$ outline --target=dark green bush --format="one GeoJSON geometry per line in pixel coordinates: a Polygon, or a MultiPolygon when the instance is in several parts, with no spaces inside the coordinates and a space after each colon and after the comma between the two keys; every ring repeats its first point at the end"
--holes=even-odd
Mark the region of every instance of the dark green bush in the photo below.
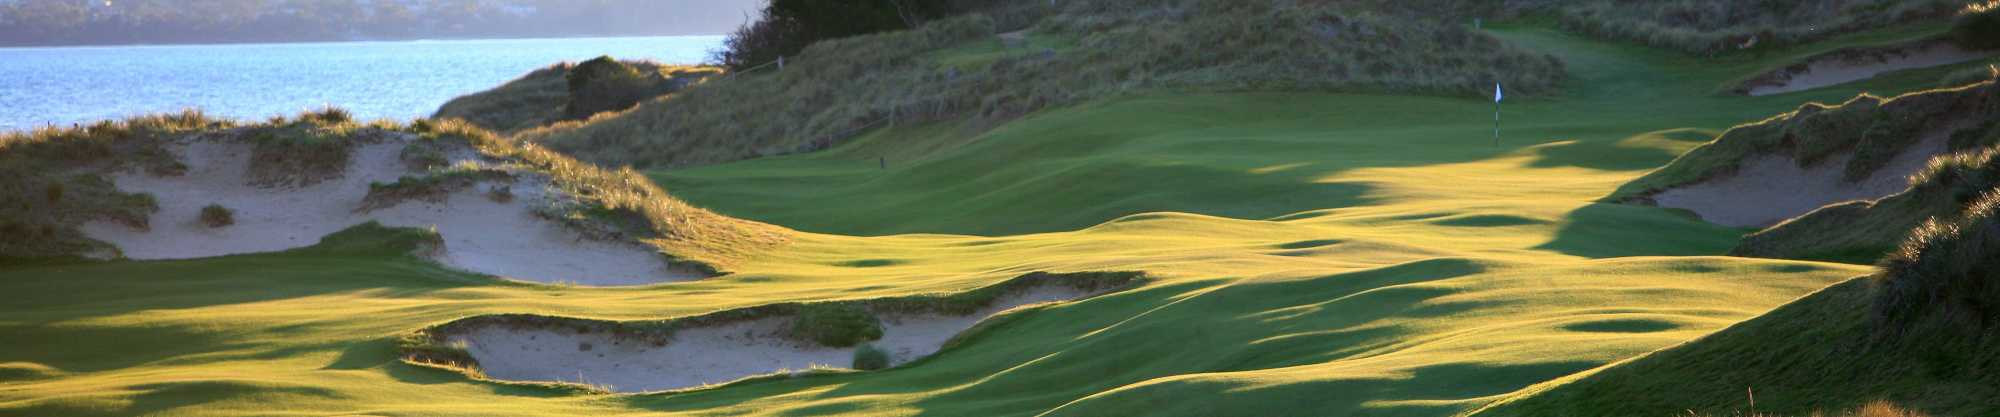
{"type": "Polygon", "coordinates": [[[212,204],[203,208],[200,213],[200,219],[203,223],[212,228],[218,228],[228,226],[234,224],[234,211],[218,204],[212,204]]]}
{"type": "Polygon", "coordinates": [[[579,64],[566,75],[570,98],[565,108],[566,115],[573,119],[584,119],[601,112],[620,111],[630,108],[641,101],[665,93],[669,87],[668,80],[657,72],[647,73],[634,66],[616,60],[608,56],[602,56],[579,64]]]}
{"type": "Polygon", "coordinates": [[[888,353],[870,344],[862,344],[856,348],[853,354],[852,368],[859,370],[876,370],[888,368],[890,360],[888,353]]]}
{"type": "Polygon", "coordinates": [[[825,346],[836,347],[846,347],[878,339],[883,335],[883,329],[878,319],[862,307],[846,304],[814,304],[801,307],[800,311],[793,323],[791,334],[796,339],[812,341],[825,346]]]}
{"type": "Polygon", "coordinates": [[[1951,37],[1960,45],[1968,49],[1981,50],[2000,49],[2000,8],[1989,5],[1969,8],[1955,19],[1950,30],[1951,37]]]}

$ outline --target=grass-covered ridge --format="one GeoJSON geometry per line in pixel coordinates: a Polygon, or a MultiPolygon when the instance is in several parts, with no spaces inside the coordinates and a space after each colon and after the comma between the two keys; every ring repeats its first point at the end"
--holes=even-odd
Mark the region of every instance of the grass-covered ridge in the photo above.
{"type": "Polygon", "coordinates": [[[482,128],[506,134],[569,120],[581,120],[600,112],[624,110],[641,101],[674,92],[707,78],[720,75],[721,70],[713,67],[668,65],[647,61],[621,61],[603,57],[579,63],[566,62],[539,69],[491,89],[455,98],[441,106],[432,117],[439,119],[462,119],[482,128]],[[589,71],[578,72],[579,67],[589,71]]]}
{"type": "Polygon", "coordinates": [[[651,168],[690,166],[823,149],[867,130],[888,125],[971,119],[977,127],[989,127],[1038,110],[1140,91],[1329,91],[1468,96],[1490,95],[1495,81],[1521,96],[1552,93],[1567,76],[1561,62],[1454,23],[1376,12],[1374,7],[1321,6],[1211,0],[1177,0],[1134,3],[1110,1],[1061,2],[1060,9],[1027,30],[1001,35],[994,20],[979,14],[932,22],[918,29],[819,42],[786,62],[783,71],[771,67],[712,82],[626,112],[522,133],[523,137],[596,163],[651,168]]]}
{"type": "Polygon", "coordinates": [[[1940,415],[1988,415],[1995,411],[1990,399],[2000,394],[2000,355],[1995,336],[2000,334],[2000,293],[1994,260],[2000,260],[2000,194],[1990,194],[1958,215],[1932,220],[1910,232],[1900,248],[1882,262],[1876,274],[1839,284],[1798,300],[1765,315],[1703,338],[1565,380],[1551,382],[1472,416],[1551,415],[1640,415],[1666,410],[1691,410],[1705,414],[1747,409],[1738,393],[1755,391],[1756,411],[1790,416],[1853,407],[1875,400],[1886,400],[1940,415]]]}
{"type": "Polygon", "coordinates": [[[1851,153],[1855,156],[1844,166],[1844,179],[1853,181],[1870,176],[1893,156],[1907,147],[1918,142],[1917,137],[1928,134],[1950,134],[1958,131],[1954,126],[2000,118],[2000,91],[1995,82],[1987,81],[1963,86],[1911,93],[1885,98],[1869,94],[1858,95],[1839,104],[1807,103],[1794,110],[1756,122],[1735,126],[1713,141],[1688,152],[1664,167],[1621,187],[1606,199],[1617,201],[1643,199],[1667,189],[1731,174],[1749,157],[1766,154],[1785,154],[1802,166],[1811,165],[1838,154],[1851,153]]]}

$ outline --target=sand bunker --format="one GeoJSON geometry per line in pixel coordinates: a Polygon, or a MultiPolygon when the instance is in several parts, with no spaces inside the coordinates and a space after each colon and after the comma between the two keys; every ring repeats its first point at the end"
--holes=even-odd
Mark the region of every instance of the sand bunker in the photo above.
{"type": "MultiPolygon", "coordinates": [[[[511,201],[499,202],[484,195],[489,183],[452,193],[441,201],[413,200],[364,213],[356,212],[372,183],[392,183],[402,176],[423,174],[408,167],[398,156],[411,139],[398,136],[357,146],[340,178],[300,187],[261,187],[248,184],[252,144],[216,138],[185,138],[169,147],[189,169],[185,175],[161,177],[133,171],[110,176],[121,191],[153,194],[161,209],[150,216],[150,230],[141,230],[110,221],[89,222],[81,228],[87,236],[116,245],[127,258],[144,260],[197,258],[284,250],[314,245],[323,236],[372,220],[389,226],[435,228],[445,241],[444,249],[431,257],[446,265],[470,271],[539,282],[564,282],[585,285],[635,285],[700,278],[698,274],[676,269],[651,249],[634,243],[594,240],[534,214],[535,206],[554,202],[545,177],[532,173],[515,173],[511,201]],[[200,220],[200,210],[213,203],[234,210],[234,224],[212,228],[200,220]]],[[[461,160],[478,158],[470,151],[455,156],[461,160]]]]}
{"type": "MultiPolygon", "coordinates": [[[[454,344],[462,343],[486,376],[500,380],[573,382],[602,387],[617,392],[644,392],[691,388],[777,372],[806,370],[815,367],[847,368],[851,363],[854,348],[832,348],[784,337],[792,322],[792,317],[774,317],[675,331],[669,340],[649,341],[602,331],[582,333],[573,328],[520,328],[497,323],[468,328],[446,337],[454,344]]],[[[1086,298],[1100,293],[1058,285],[1039,285],[999,298],[973,314],[960,316],[933,314],[898,315],[878,313],[883,322],[884,336],[871,344],[890,353],[892,367],[935,353],[947,340],[993,314],[1029,304],[1086,298]]]]}
{"type": "Polygon", "coordinates": [[[1809,58],[1803,63],[1765,74],[1745,83],[1737,89],[1737,93],[1758,96],[1787,93],[1846,83],[1870,78],[1888,72],[1953,64],[1985,58],[1991,54],[1965,50],[1948,41],[1927,41],[1910,45],[1882,48],[1842,50],[1809,58]]]}
{"type": "Polygon", "coordinates": [[[1826,158],[1811,166],[1801,168],[1789,154],[1777,153],[1748,157],[1734,174],[1664,191],[1653,197],[1658,206],[1689,209],[1711,223],[1740,227],[1766,227],[1812,211],[1828,204],[1857,200],[1877,199],[1909,188],[1908,177],[1926,167],[1931,158],[1947,152],[1947,134],[1933,133],[1925,136],[1916,144],[1909,146],[1863,182],[1843,181],[1844,169],[1853,155],[1847,154],[1826,158]]]}

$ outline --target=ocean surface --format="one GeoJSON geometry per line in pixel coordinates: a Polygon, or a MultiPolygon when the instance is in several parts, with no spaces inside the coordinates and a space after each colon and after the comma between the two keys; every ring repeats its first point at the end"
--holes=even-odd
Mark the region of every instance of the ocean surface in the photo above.
{"type": "Polygon", "coordinates": [[[197,107],[215,116],[253,120],[331,105],[348,109],[360,118],[406,120],[428,116],[452,97],[484,90],[560,61],[580,61],[607,54],[623,59],[648,59],[669,63],[698,63],[722,45],[721,36],[362,42],[273,44],[0,48],[0,131],[28,130],[44,124],[65,125],[197,107]]]}

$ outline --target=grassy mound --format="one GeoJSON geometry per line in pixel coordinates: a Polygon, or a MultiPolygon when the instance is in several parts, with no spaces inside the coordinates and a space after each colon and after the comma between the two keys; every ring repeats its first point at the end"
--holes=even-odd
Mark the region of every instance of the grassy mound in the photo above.
{"type": "Polygon", "coordinates": [[[0,204],[0,237],[0,259],[39,258],[116,251],[107,245],[83,236],[76,227],[90,220],[108,220],[146,228],[149,214],[158,208],[150,195],[122,193],[106,177],[89,172],[135,169],[159,175],[175,175],[187,169],[164,147],[166,139],[187,133],[224,128],[233,124],[193,111],[137,117],[121,121],[108,121],[70,129],[44,129],[0,135],[0,195],[14,196],[0,204]]]}
{"type": "Polygon", "coordinates": [[[1069,2],[1028,30],[997,37],[995,20],[981,14],[936,21],[917,29],[820,42],[787,61],[783,70],[772,67],[705,84],[623,113],[523,132],[523,137],[589,161],[646,168],[690,166],[823,149],[874,127],[944,120],[974,119],[977,130],[1042,109],[1141,90],[1251,91],[1255,90],[1379,92],[1467,96],[1488,96],[1495,81],[1520,94],[1550,93],[1566,76],[1563,64],[1553,57],[1509,45],[1485,33],[1445,22],[1380,13],[1368,5],[1277,7],[1270,3],[1212,0],[1108,1],[1069,2]]]}
{"type": "Polygon", "coordinates": [[[1712,55],[1743,49],[1767,50],[1826,39],[1838,35],[1914,21],[1941,19],[1959,11],[1966,3],[1958,0],[1820,0],[1804,1],[1762,0],[1749,2],[1730,0],[1623,1],[1608,0],[1532,2],[1528,10],[1553,14],[1564,28],[1594,36],[1638,42],[1651,46],[1695,54],[1712,55]]]}
{"type": "Polygon", "coordinates": [[[600,112],[624,110],[642,101],[673,92],[721,73],[719,69],[710,67],[665,65],[647,61],[618,61],[606,56],[579,63],[562,63],[536,70],[493,89],[455,98],[440,107],[433,117],[440,119],[462,119],[480,127],[502,133],[510,133],[567,120],[581,120],[600,112]]]}
{"type": "Polygon", "coordinates": [[[1482,416],[1541,415],[1627,415],[1666,414],[1668,409],[1710,412],[1745,409],[1746,389],[1755,391],[1755,412],[1801,415],[1816,411],[1851,407],[1873,399],[1888,399],[1919,411],[1944,415],[1993,415],[2000,406],[1988,400],[2000,395],[2000,307],[2000,231],[2000,195],[1983,198],[1955,220],[1936,220],[1916,229],[1874,275],[1831,287],[1766,314],[1704,338],[1596,371],[1573,381],[1551,383],[1536,392],[1474,414],[1482,416]]]}
{"type": "Polygon", "coordinates": [[[1849,181],[1868,178],[1906,147],[1917,142],[1915,137],[1957,124],[1971,123],[2000,117],[2000,87],[1989,81],[1959,87],[1919,92],[1888,98],[1863,94],[1837,105],[1809,103],[1789,112],[1760,121],[1733,127],[1711,142],[1690,151],[1666,166],[1622,186],[1606,199],[1613,201],[1644,200],[1664,190],[1734,173],[1740,164],[1752,156],[1779,153],[1787,154],[1803,167],[1842,153],[1852,152],[1854,156],[1844,168],[1844,178],[1849,181]]]}
{"type": "Polygon", "coordinates": [[[273,118],[265,123],[246,127],[240,134],[249,138],[253,145],[249,171],[251,183],[262,186],[308,186],[341,176],[349,164],[350,157],[355,148],[365,142],[383,140],[388,134],[402,128],[391,123],[376,123],[368,125],[358,124],[346,110],[335,108],[327,108],[322,110],[305,112],[294,119],[279,117],[273,118]]]}

